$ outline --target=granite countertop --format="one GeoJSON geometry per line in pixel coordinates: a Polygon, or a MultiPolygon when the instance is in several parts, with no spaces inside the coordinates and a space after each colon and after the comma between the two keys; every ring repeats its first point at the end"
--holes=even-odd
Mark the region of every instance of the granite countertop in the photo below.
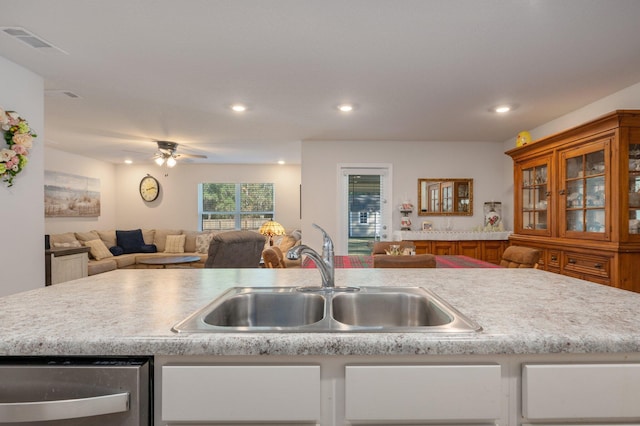
{"type": "Polygon", "coordinates": [[[433,291],[483,327],[482,332],[457,335],[414,333],[261,333],[177,334],[171,331],[172,326],[212,300],[230,286],[320,285],[319,271],[311,269],[171,269],[167,270],[118,270],[62,284],[0,298],[0,356],[43,355],[321,355],[508,354],[640,352],[640,295],[535,269],[336,269],[336,285],[379,285],[422,286],[433,291]]]}

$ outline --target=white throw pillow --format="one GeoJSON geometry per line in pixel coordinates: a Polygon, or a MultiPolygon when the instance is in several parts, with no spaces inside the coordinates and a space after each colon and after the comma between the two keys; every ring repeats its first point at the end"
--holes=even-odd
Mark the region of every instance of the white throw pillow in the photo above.
{"type": "Polygon", "coordinates": [[[164,253],[184,253],[184,248],[186,239],[186,235],[182,234],[183,235],[167,235],[166,240],[165,248],[164,253]]]}
{"type": "Polygon", "coordinates": [[[203,233],[197,236],[196,239],[196,250],[198,253],[207,254],[212,239],[214,235],[212,232],[208,232],[210,233],[203,233]]]}
{"type": "Polygon", "coordinates": [[[54,248],[75,248],[82,247],[82,245],[80,241],[74,240],[76,241],[68,242],[54,242],[53,245],[54,248]]]}
{"type": "Polygon", "coordinates": [[[84,242],[84,245],[90,248],[90,253],[93,258],[97,260],[106,259],[104,258],[113,257],[113,255],[106,246],[104,242],[98,238],[94,240],[84,242]]]}

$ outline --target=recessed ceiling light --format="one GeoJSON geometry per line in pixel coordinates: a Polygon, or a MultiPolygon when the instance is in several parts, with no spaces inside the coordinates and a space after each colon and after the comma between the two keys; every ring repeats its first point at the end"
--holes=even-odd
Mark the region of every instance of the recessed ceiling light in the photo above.
{"type": "Polygon", "coordinates": [[[124,162],[126,164],[131,164],[134,162],[130,159],[125,159],[124,162]]]}
{"type": "Polygon", "coordinates": [[[502,105],[495,107],[494,110],[497,113],[505,113],[511,111],[511,106],[507,105],[502,105]]]}
{"type": "Polygon", "coordinates": [[[284,165],[285,163],[285,161],[283,160],[279,160],[277,163],[280,165],[284,165]]]}
{"type": "Polygon", "coordinates": [[[241,104],[235,104],[231,106],[231,109],[236,112],[242,112],[246,111],[247,107],[245,105],[241,104]]]}
{"type": "Polygon", "coordinates": [[[353,105],[349,104],[342,104],[337,107],[341,112],[349,112],[353,111],[354,107],[353,105]]]}

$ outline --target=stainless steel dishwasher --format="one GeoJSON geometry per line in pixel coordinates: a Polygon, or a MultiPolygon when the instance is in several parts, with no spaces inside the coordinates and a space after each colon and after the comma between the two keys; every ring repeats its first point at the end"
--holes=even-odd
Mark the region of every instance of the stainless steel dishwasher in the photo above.
{"type": "Polygon", "coordinates": [[[73,358],[4,358],[0,357],[0,425],[83,426],[131,426],[150,425],[152,421],[151,398],[151,379],[152,370],[150,359],[144,358],[101,359],[73,358]]]}

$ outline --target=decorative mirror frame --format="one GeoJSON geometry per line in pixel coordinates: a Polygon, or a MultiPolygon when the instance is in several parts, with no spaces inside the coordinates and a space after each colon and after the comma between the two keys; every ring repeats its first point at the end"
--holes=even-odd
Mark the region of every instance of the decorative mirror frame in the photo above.
{"type": "Polygon", "coordinates": [[[473,178],[418,178],[418,198],[417,212],[418,216],[473,216],[473,178]],[[450,211],[442,211],[442,204],[440,201],[443,197],[443,188],[451,188],[451,196],[445,198],[450,198],[452,207],[457,209],[450,211]],[[438,195],[435,201],[429,199],[427,188],[437,185],[438,195]],[[430,201],[438,204],[437,210],[429,208],[430,201]]]}

